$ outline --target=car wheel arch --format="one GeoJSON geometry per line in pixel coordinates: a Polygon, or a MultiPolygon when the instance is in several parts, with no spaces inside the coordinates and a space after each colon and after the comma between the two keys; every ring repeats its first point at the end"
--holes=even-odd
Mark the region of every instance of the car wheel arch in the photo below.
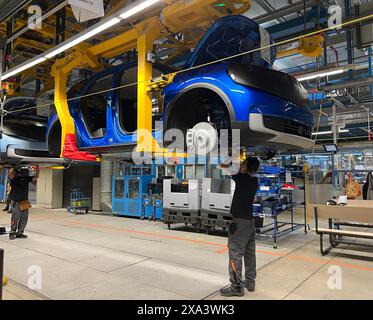
{"type": "Polygon", "coordinates": [[[168,123],[170,119],[171,114],[174,110],[175,106],[180,99],[193,90],[200,89],[204,89],[210,91],[218,96],[224,103],[228,113],[230,121],[235,121],[236,117],[233,105],[230,98],[228,96],[221,88],[213,84],[209,83],[198,82],[187,86],[182,89],[171,101],[167,103],[165,110],[164,121],[164,130],[170,129],[168,123]]]}
{"type": "Polygon", "coordinates": [[[53,155],[57,155],[59,158],[60,152],[61,151],[56,151],[61,149],[61,137],[62,131],[61,124],[59,120],[58,116],[49,124],[46,138],[46,142],[49,152],[53,155]]]}

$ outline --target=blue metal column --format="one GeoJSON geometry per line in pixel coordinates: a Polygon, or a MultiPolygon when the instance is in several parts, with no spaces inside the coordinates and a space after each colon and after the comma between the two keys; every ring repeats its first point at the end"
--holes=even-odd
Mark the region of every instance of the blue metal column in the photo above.
{"type": "MultiPolygon", "coordinates": [[[[352,64],[353,62],[352,47],[351,30],[347,28],[346,33],[347,51],[348,64],[352,64]]],[[[350,0],[344,0],[345,12],[345,18],[348,18],[350,15],[350,0]]],[[[353,75],[351,68],[348,72],[349,78],[351,81],[353,77],[353,75]]]]}

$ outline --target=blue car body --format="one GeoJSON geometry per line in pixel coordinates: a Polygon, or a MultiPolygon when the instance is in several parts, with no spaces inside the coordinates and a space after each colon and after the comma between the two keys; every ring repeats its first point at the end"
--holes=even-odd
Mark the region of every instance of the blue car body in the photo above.
{"type": "Polygon", "coordinates": [[[0,139],[0,164],[6,164],[29,163],[59,163],[64,162],[60,159],[52,159],[49,154],[48,147],[45,141],[45,134],[48,117],[37,114],[35,106],[35,99],[31,97],[16,97],[5,100],[4,108],[5,112],[4,119],[3,128],[0,139]],[[22,110],[20,113],[16,110],[22,110]]]}
{"type": "MultiPolygon", "coordinates": [[[[163,123],[163,131],[172,128],[177,128],[185,131],[199,122],[210,121],[218,128],[241,129],[241,145],[249,146],[258,151],[270,150],[308,148],[313,145],[311,135],[314,124],[312,115],[308,108],[308,95],[302,86],[292,76],[270,69],[275,55],[272,48],[269,52],[270,60],[262,58],[260,50],[255,50],[261,46],[259,27],[254,21],[242,16],[229,16],[216,21],[199,43],[185,65],[185,71],[177,74],[172,83],[163,89],[163,101],[161,118],[163,123]],[[254,50],[249,54],[236,55],[249,50],[254,50]],[[231,59],[224,59],[233,55],[237,56],[231,59]]],[[[131,114],[134,120],[133,108],[128,111],[121,110],[123,103],[117,90],[111,90],[102,99],[102,108],[90,109],[95,111],[86,112],[82,104],[82,99],[75,99],[69,103],[70,112],[75,122],[78,148],[82,150],[104,153],[123,149],[136,143],[136,132],[123,129],[123,118],[131,114]],[[91,131],[88,127],[87,123],[91,123],[91,131]]],[[[77,97],[89,94],[91,89],[104,79],[111,79],[108,85],[112,88],[118,87],[126,73],[136,71],[136,62],[131,62],[110,68],[93,76],[78,89],[73,90],[69,95],[77,97]]],[[[51,135],[56,128],[58,121],[57,115],[53,115],[48,122],[47,137],[50,150],[52,142],[51,135]]],[[[157,140],[162,141],[163,135],[162,130],[155,129],[153,135],[157,140]]],[[[166,67],[154,65],[159,74],[171,72],[166,67]]],[[[135,106],[135,102],[131,99],[130,103],[135,106]]],[[[91,101],[94,105],[98,101],[91,101]]]]}

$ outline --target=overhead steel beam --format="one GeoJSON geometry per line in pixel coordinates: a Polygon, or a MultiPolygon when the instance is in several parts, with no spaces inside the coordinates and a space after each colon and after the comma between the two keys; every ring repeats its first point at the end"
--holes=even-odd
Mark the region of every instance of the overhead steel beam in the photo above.
{"type": "MultiPolygon", "coordinates": [[[[275,11],[275,8],[265,0],[256,0],[257,4],[261,7],[266,11],[269,13],[275,11]]],[[[283,17],[279,17],[278,19],[273,19],[278,23],[280,23],[281,20],[283,22],[287,20],[283,17]]]]}
{"type": "Polygon", "coordinates": [[[303,35],[318,30],[320,30],[319,26],[326,27],[327,25],[328,15],[327,10],[323,7],[319,11],[317,7],[313,7],[306,11],[305,15],[290,19],[285,22],[279,24],[275,24],[271,26],[266,28],[266,29],[270,34],[272,38],[276,41],[280,41],[291,38],[303,35]],[[319,19],[317,23],[314,18],[319,14],[319,19]]]}
{"type": "MultiPolygon", "coordinates": [[[[5,52],[4,63],[4,68],[3,66],[4,71],[7,71],[10,67],[10,57],[12,56],[13,50],[13,43],[11,42],[6,42],[5,52]]],[[[14,19],[12,16],[6,23],[6,33],[7,37],[13,32],[14,24],[14,19]]]]}
{"type": "Polygon", "coordinates": [[[346,109],[346,106],[340,101],[333,97],[331,98],[333,102],[334,102],[336,106],[342,109],[346,109]]]}
{"type": "MultiPolygon", "coordinates": [[[[259,24],[265,23],[274,20],[274,19],[283,18],[283,17],[297,12],[303,10],[304,6],[304,5],[303,1],[300,1],[300,2],[286,6],[283,7],[273,11],[271,11],[262,15],[255,17],[253,20],[259,24]]],[[[316,5],[321,1],[317,0],[309,0],[305,2],[306,8],[316,5]]]]}
{"type": "Polygon", "coordinates": [[[32,0],[12,0],[2,4],[2,7],[0,11],[0,23],[4,22],[7,19],[17,12],[19,10],[28,4],[31,3],[32,0]]]}
{"type": "Polygon", "coordinates": [[[362,108],[363,109],[368,112],[370,112],[370,109],[366,107],[366,106],[362,104],[354,97],[348,92],[346,93],[351,102],[355,105],[362,108]]]}
{"type": "MultiPolygon", "coordinates": [[[[63,8],[61,10],[57,12],[56,17],[56,30],[55,45],[57,45],[65,41],[66,21],[66,10],[67,9],[63,8]]],[[[59,56],[62,57],[63,57],[63,55],[59,56]]]]}
{"type": "MultiPolygon", "coordinates": [[[[65,7],[68,3],[68,2],[69,1],[65,0],[58,4],[43,15],[42,14],[41,21],[43,21],[45,20],[56,13],[65,7]]],[[[17,31],[13,34],[7,39],[7,43],[12,41],[26,32],[31,29],[27,26],[26,26],[21,29],[17,31]]]]}
{"type": "Polygon", "coordinates": [[[369,85],[369,84],[373,83],[373,77],[367,77],[367,78],[360,80],[350,81],[337,84],[330,85],[324,86],[317,90],[323,92],[321,91],[328,92],[334,90],[341,90],[347,88],[351,88],[359,86],[369,85]]]}
{"type": "MultiPolygon", "coordinates": [[[[353,61],[353,52],[354,54],[352,47],[352,36],[350,28],[347,28],[345,31],[346,35],[347,51],[347,59],[349,64],[351,64],[353,61]]],[[[344,0],[345,8],[345,19],[349,17],[350,15],[350,0],[344,0]]],[[[349,70],[348,75],[349,73],[349,79],[351,80],[353,79],[353,75],[352,70],[349,70]]]]}

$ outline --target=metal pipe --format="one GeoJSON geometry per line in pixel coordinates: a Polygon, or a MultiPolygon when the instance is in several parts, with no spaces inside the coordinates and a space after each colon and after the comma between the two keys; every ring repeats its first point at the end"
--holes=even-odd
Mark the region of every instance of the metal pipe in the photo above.
{"type": "Polygon", "coordinates": [[[333,153],[331,154],[332,166],[331,170],[332,172],[332,185],[335,187],[337,184],[335,165],[335,153],[333,153]]]}
{"type": "Polygon", "coordinates": [[[332,126],[333,138],[334,144],[337,144],[337,140],[338,128],[336,120],[336,106],[333,102],[332,108],[332,112],[333,120],[332,126]]]}
{"type": "MultiPolygon", "coordinates": [[[[361,27],[361,23],[358,23],[355,28],[356,32],[356,46],[359,50],[360,49],[362,48],[362,44],[361,27]]],[[[355,17],[360,17],[360,7],[359,3],[355,3],[354,6],[354,13],[355,17]]]]}
{"type": "MultiPolygon", "coordinates": [[[[271,21],[278,18],[283,18],[283,17],[299,11],[303,10],[304,6],[303,0],[294,4],[289,5],[262,15],[255,17],[253,20],[259,24],[260,24],[271,21]]],[[[319,0],[307,0],[305,4],[307,8],[312,6],[318,4],[319,0]]]]}
{"type": "MultiPolygon", "coordinates": [[[[55,45],[57,45],[65,41],[66,21],[66,9],[65,7],[56,13],[56,23],[55,30],[56,34],[55,39],[55,45]]],[[[64,52],[57,56],[60,58],[61,58],[65,56],[64,52]]]]}
{"type": "Polygon", "coordinates": [[[65,7],[64,7],[56,13],[56,27],[55,25],[56,30],[55,45],[57,45],[65,41],[66,21],[66,11],[65,7]]]}
{"type": "MultiPolygon", "coordinates": [[[[326,92],[334,90],[341,90],[346,88],[350,88],[360,86],[368,85],[373,83],[373,77],[369,77],[361,80],[354,81],[350,81],[344,82],[339,84],[331,85],[324,86],[319,88],[318,91],[323,92],[323,91],[326,92]]],[[[312,91],[309,91],[309,93],[312,93],[312,91]]]]}
{"type": "MultiPolygon", "coordinates": [[[[5,49],[4,56],[4,63],[3,70],[6,71],[10,68],[12,53],[13,55],[13,43],[11,40],[10,42],[6,41],[6,45],[4,51],[5,49]]],[[[13,17],[11,17],[9,21],[6,24],[6,36],[8,37],[12,34],[14,27],[15,22],[13,17]]]]}

